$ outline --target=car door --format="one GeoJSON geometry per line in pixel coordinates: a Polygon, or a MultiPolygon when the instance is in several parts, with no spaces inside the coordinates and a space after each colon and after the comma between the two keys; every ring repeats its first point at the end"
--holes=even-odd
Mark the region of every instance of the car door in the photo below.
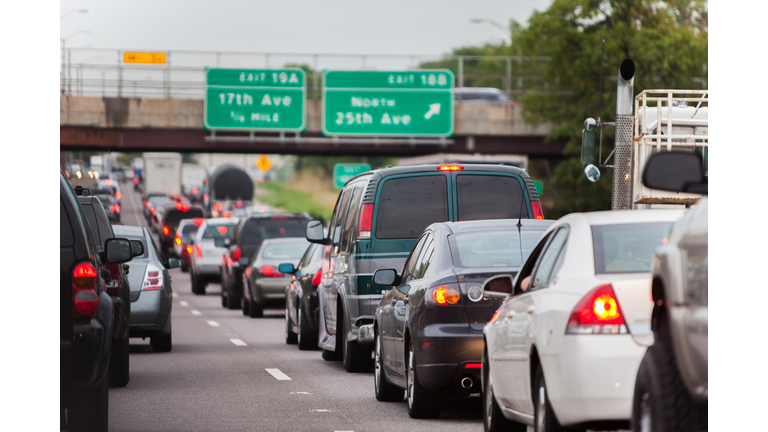
{"type": "Polygon", "coordinates": [[[537,340],[537,336],[541,334],[539,327],[546,318],[547,311],[543,309],[544,299],[549,293],[547,289],[553,282],[562,263],[561,255],[568,238],[568,227],[562,225],[552,236],[543,253],[538,260],[531,278],[530,287],[527,292],[519,296],[516,300],[514,309],[515,313],[512,330],[514,337],[512,352],[511,372],[513,377],[512,402],[512,407],[526,413],[533,413],[533,404],[531,398],[530,354],[532,345],[544,342],[537,340]]]}
{"type": "Polygon", "coordinates": [[[708,205],[706,199],[702,199],[693,211],[695,212],[689,226],[687,234],[681,243],[684,258],[685,298],[688,308],[684,321],[686,342],[684,346],[688,351],[688,357],[691,363],[693,375],[696,380],[695,385],[708,385],[708,205]]]}
{"type": "Polygon", "coordinates": [[[350,193],[348,188],[340,194],[331,224],[329,228],[330,249],[329,260],[329,265],[326,278],[327,282],[324,286],[323,291],[323,300],[324,314],[327,328],[329,333],[338,337],[337,308],[337,298],[340,278],[342,274],[343,264],[339,259],[338,253],[341,230],[340,226],[346,214],[350,193]]]}

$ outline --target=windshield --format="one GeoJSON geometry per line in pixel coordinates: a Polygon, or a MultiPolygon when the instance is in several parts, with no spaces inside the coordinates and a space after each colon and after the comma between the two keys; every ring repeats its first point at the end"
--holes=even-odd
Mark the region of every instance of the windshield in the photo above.
{"type": "Polygon", "coordinates": [[[203,234],[203,239],[214,239],[214,243],[216,247],[224,247],[224,239],[231,239],[234,232],[234,228],[236,227],[236,223],[231,224],[226,224],[208,225],[205,230],[203,234]]]}
{"type": "Polygon", "coordinates": [[[301,258],[309,246],[309,243],[305,241],[296,241],[294,242],[285,242],[273,243],[265,245],[261,253],[261,257],[264,259],[274,259],[297,260],[301,258]]]}
{"type": "Polygon", "coordinates": [[[533,231],[527,230],[522,231],[522,238],[516,229],[507,231],[489,231],[455,234],[448,237],[451,249],[453,263],[455,267],[469,268],[492,267],[521,267],[535,246],[544,231],[540,230],[533,231]]]}
{"type": "Polygon", "coordinates": [[[592,226],[594,248],[595,270],[596,274],[649,272],[652,259],[656,250],[665,239],[673,222],[664,222],[660,223],[648,223],[592,226]]]}

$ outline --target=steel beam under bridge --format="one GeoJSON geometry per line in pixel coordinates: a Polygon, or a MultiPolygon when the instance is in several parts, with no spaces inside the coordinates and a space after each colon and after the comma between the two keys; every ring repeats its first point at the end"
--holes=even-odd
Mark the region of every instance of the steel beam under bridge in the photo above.
{"type": "Polygon", "coordinates": [[[456,135],[441,144],[438,139],[431,143],[409,143],[407,139],[400,143],[394,143],[389,139],[382,138],[382,143],[372,143],[370,138],[360,139],[343,138],[337,143],[330,142],[319,133],[302,133],[297,140],[295,134],[285,134],[282,141],[279,134],[258,133],[256,142],[247,142],[248,135],[217,132],[215,142],[210,142],[211,132],[202,129],[118,128],[108,128],[77,126],[60,126],[60,151],[89,150],[127,152],[149,152],[234,153],[296,154],[321,155],[375,155],[412,156],[445,152],[458,153],[525,154],[531,157],[554,158],[562,157],[565,141],[546,142],[542,136],[520,136],[456,135]],[[240,141],[227,141],[227,137],[234,137],[240,141]]]}

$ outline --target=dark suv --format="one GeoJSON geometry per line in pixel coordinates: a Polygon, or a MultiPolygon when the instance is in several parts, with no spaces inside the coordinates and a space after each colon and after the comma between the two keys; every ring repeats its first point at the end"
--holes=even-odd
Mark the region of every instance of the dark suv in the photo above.
{"type": "Polygon", "coordinates": [[[173,249],[176,232],[181,220],[185,219],[204,218],[204,213],[202,209],[198,207],[193,207],[184,203],[178,202],[166,206],[163,212],[162,220],[158,230],[158,237],[160,244],[160,249],[163,254],[174,253],[173,249]]]}
{"type": "Polygon", "coordinates": [[[231,309],[238,309],[242,307],[241,302],[243,295],[243,274],[264,240],[272,238],[293,237],[303,237],[306,225],[311,218],[307,215],[299,215],[287,213],[272,213],[268,214],[256,214],[249,217],[242,218],[236,227],[231,240],[224,240],[227,250],[222,258],[222,275],[221,279],[222,291],[222,305],[231,309]]]}
{"type": "MultiPolygon", "coordinates": [[[[126,264],[103,264],[103,267],[110,271],[111,279],[106,285],[106,289],[112,300],[114,311],[114,320],[112,352],[110,358],[110,376],[109,381],[111,387],[124,387],[129,382],[129,346],[128,331],[130,323],[130,286],[126,273],[128,268],[126,264]]],[[[111,224],[99,198],[90,196],[81,196],[77,187],[75,191],[78,195],[78,201],[86,217],[89,234],[96,244],[99,252],[103,251],[107,240],[115,237],[111,224]]]]}
{"type": "Polygon", "coordinates": [[[64,175],[60,173],[60,400],[62,429],[73,430],[108,430],[108,370],[113,330],[112,326],[114,309],[105,285],[111,280],[110,271],[102,267],[101,262],[120,264],[131,259],[131,246],[127,239],[112,238],[105,241],[103,252],[99,252],[96,242],[90,235],[86,226],[87,219],[64,175]]]}

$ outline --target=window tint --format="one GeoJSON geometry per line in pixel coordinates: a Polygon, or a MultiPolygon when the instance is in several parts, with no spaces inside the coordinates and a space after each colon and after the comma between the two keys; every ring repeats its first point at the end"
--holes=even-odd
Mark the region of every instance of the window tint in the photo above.
{"type": "Polygon", "coordinates": [[[290,237],[304,237],[307,219],[287,218],[282,219],[277,217],[272,219],[252,219],[243,226],[240,244],[256,244],[261,243],[264,239],[290,237]]]}
{"type": "Polygon", "coordinates": [[[415,266],[414,271],[414,279],[419,279],[423,278],[428,268],[432,258],[434,251],[434,238],[430,233],[424,247],[423,247],[418,260],[415,266]]]}
{"type": "Polygon", "coordinates": [[[521,267],[537,243],[543,231],[523,231],[519,234],[517,230],[507,231],[489,231],[455,234],[448,237],[454,266],[466,268],[493,267],[521,267]]]}
{"type": "Polygon", "coordinates": [[[646,223],[596,226],[592,226],[595,261],[595,270],[596,274],[615,273],[649,272],[651,261],[656,250],[662,243],[672,223],[667,221],[660,223],[646,223]]]}
{"type": "Polygon", "coordinates": [[[556,233],[540,260],[538,267],[532,281],[531,289],[543,286],[548,285],[551,276],[559,254],[566,241],[568,232],[566,228],[560,228],[556,233]]]}
{"type": "Polygon", "coordinates": [[[87,222],[87,227],[93,239],[99,247],[100,251],[102,248],[102,240],[100,234],[99,236],[98,224],[93,206],[91,205],[81,205],[83,212],[86,216],[87,222]]]}
{"type": "Polygon", "coordinates": [[[375,236],[380,239],[409,238],[417,238],[431,223],[448,221],[447,186],[446,175],[429,175],[428,176],[410,177],[387,180],[383,185],[378,206],[375,236]]]}
{"type": "Polygon", "coordinates": [[[190,208],[187,212],[182,211],[174,208],[175,209],[167,210],[163,220],[164,224],[170,227],[177,227],[182,219],[201,218],[205,217],[201,209],[194,208],[190,208]]]}
{"type": "Polygon", "coordinates": [[[421,250],[425,243],[428,236],[423,236],[419,242],[415,246],[408,260],[405,265],[402,277],[404,282],[406,283],[413,279],[413,273],[415,265],[418,260],[421,250]]]}
{"type": "Polygon", "coordinates": [[[340,197],[338,206],[338,210],[334,216],[333,222],[331,226],[331,233],[332,244],[336,245],[340,242],[341,238],[341,227],[345,218],[351,194],[351,190],[349,189],[343,191],[340,197]]]}
{"type": "MultiPolygon", "coordinates": [[[[457,175],[458,220],[463,221],[491,219],[508,219],[521,217],[521,205],[525,205],[520,184],[515,177],[491,175],[457,175]]],[[[522,216],[528,218],[527,205],[522,211],[522,216]]]]}
{"type": "Polygon", "coordinates": [[[282,242],[278,243],[268,244],[264,246],[261,252],[261,257],[264,259],[274,259],[297,260],[305,253],[309,245],[308,242],[282,242]]]}
{"type": "Polygon", "coordinates": [[[356,231],[354,228],[358,218],[359,206],[362,193],[362,187],[357,187],[353,189],[353,193],[350,200],[350,204],[347,213],[346,220],[344,223],[344,229],[341,235],[341,246],[340,250],[344,252],[350,252],[353,241],[356,235],[356,231]]]}
{"type": "Polygon", "coordinates": [[[71,226],[70,220],[67,214],[63,201],[62,202],[60,198],[60,247],[68,247],[74,245],[74,235],[71,226]]]}
{"type": "Polygon", "coordinates": [[[303,256],[297,268],[301,269],[309,265],[315,253],[319,246],[318,244],[312,243],[306,251],[303,256]]]}

